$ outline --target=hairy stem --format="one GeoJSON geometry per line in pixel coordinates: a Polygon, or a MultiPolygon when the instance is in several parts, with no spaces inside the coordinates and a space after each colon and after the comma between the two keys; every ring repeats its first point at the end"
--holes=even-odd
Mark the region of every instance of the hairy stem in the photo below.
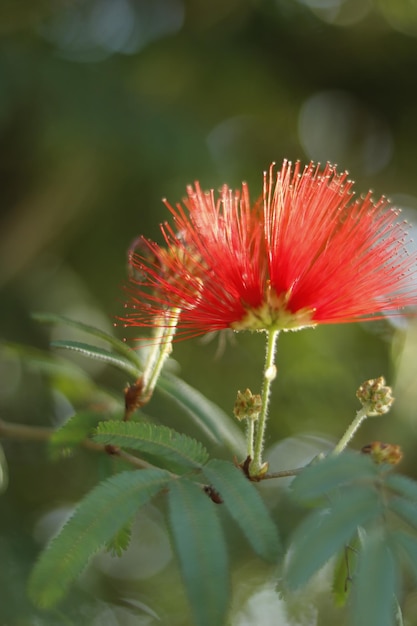
{"type": "Polygon", "coordinates": [[[341,453],[347,446],[362,423],[367,417],[367,411],[365,407],[361,408],[363,409],[358,410],[356,416],[352,422],[349,426],[344,434],[333,450],[332,454],[336,455],[341,453]]]}
{"type": "Polygon", "coordinates": [[[268,412],[271,388],[271,384],[276,375],[275,358],[276,346],[279,330],[272,330],[267,333],[267,338],[265,364],[263,374],[263,379],[261,395],[262,399],[262,408],[257,421],[254,448],[253,460],[250,466],[250,474],[254,476],[259,475],[263,467],[263,462],[262,457],[264,446],[266,425],[268,412]]]}
{"type": "Polygon", "coordinates": [[[254,427],[254,420],[249,418],[247,420],[247,429],[246,433],[247,445],[247,457],[249,457],[253,460],[254,452],[254,436],[255,432],[254,427]]]}

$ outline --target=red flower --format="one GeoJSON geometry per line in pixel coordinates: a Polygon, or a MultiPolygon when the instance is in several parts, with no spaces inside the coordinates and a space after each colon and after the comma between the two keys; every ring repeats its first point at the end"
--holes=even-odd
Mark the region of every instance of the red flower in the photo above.
{"type": "Polygon", "coordinates": [[[322,171],[312,163],[303,169],[284,160],[281,170],[274,174],[274,165],[265,173],[262,197],[251,206],[248,187],[244,182],[241,191],[234,191],[224,185],[217,200],[213,191],[203,192],[199,184],[187,187],[187,198],[174,208],[164,201],[173,216],[174,228],[166,224],[161,227],[166,246],[161,246],[142,238],[139,250],[129,255],[132,268],[131,312],[124,321],[128,325],[153,327],[157,316],[169,323],[169,310],[181,308],[177,329],[192,336],[222,329],[249,330],[295,329],[325,323],[342,323],[375,319],[404,307],[417,304],[417,289],[410,284],[416,270],[416,257],[406,254],[407,225],[398,221],[398,212],[389,207],[385,197],[375,202],[370,193],[354,200],[351,181],[328,163],[322,171]]]}

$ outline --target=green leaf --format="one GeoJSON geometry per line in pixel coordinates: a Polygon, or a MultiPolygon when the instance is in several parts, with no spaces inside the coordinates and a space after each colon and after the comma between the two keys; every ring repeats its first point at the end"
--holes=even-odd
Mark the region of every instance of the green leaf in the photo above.
{"type": "Polygon", "coordinates": [[[100,423],[93,438],[97,443],[108,444],[140,451],[142,457],[174,472],[179,473],[199,467],[207,461],[208,453],[201,443],[183,434],[178,433],[169,427],[140,422],[107,421],[100,423]]]}
{"type": "Polygon", "coordinates": [[[120,557],[123,553],[129,546],[131,540],[133,519],[132,519],[120,529],[106,544],[105,547],[106,551],[110,552],[114,556],[118,556],[120,557]]]}
{"type": "Polygon", "coordinates": [[[391,533],[392,541],[396,547],[400,555],[405,562],[417,583],[417,537],[402,530],[397,530],[392,532],[391,533]]]}
{"type": "Polygon", "coordinates": [[[56,348],[72,350],[81,354],[86,357],[101,361],[116,367],[126,373],[135,378],[138,378],[140,374],[140,370],[128,360],[109,351],[92,345],[76,341],[64,340],[51,341],[51,346],[56,348]]]}
{"type": "Polygon", "coordinates": [[[211,440],[221,445],[226,445],[237,454],[243,455],[245,450],[245,440],[242,432],[226,413],[202,394],[179,378],[171,374],[163,373],[158,380],[157,386],[157,390],[163,393],[178,404],[196,423],[211,440]]]}
{"type": "Polygon", "coordinates": [[[86,373],[80,368],[67,360],[60,359],[54,355],[53,356],[41,350],[34,348],[12,343],[0,343],[1,352],[7,357],[16,357],[23,360],[26,365],[44,373],[55,377],[60,376],[68,379],[77,381],[78,384],[86,385],[90,385],[89,379],[86,373]]]}
{"type": "Polygon", "coordinates": [[[306,467],[294,480],[292,483],[293,494],[298,501],[304,503],[309,503],[320,497],[325,496],[337,488],[354,481],[367,479],[372,480],[378,476],[378,467],[367,456],[347,451],[337,455],[331,455],[306,467]]]}
{"type": "Polygon", "coordinates": [[[417,504],[403,498],[399,497],[392,497],[389,502],[389,507],[391,511],[393,511],[406,522],[410,525],[417,530],[417,504]]]}
{"type": "Polygon", "coordinates": [[[64,424],[52,433],[49,442],[53,452],[63,447],[74,447],[92,434],[98,423],[103,420],[103,414],[96,411],[80,411],[69,418],[64,424]]]}
{"type": "Polygon", "coordinates": [[[359,545],[358,538],[353,538],[340,554],[336,563],[334,572],[332,590],[336,606],[341,607],[345,605],[351,590],[352,581],[352,577],[355,571],[357,562],[357,553],[359,545]]]}
{"type": "Polygon", "coordinates": [[[194,616],[193,625],[198,626],[220,626],[224,624],[229,595],[229,578],[227,552],[223,534],[217,514],[217,507],[198,486],[188,480],[176,480],[171,485],[169,495],[169,512],[174,543],[177,551],[185,584],[194,616]]]}
{"type": "MultiPolygon", "coordinates": [[[[243,454],[245,449],[245,441],[242,432],[226,413],[199,392],[180,379],[164,371],[157,381],[157,389],[174,401],[192,418],[211,440],[220,445],[226,445],[237,454],[243,454]]],[[[37,320],[44,323],[63,324],[80,330],[107,342],[113,347],[117,354],[88,344],[76,341],[54,341],[51,345],[60,348],[74,350],[87,357],[97,359],[110,364],[127,373],[136,380],[143,370],[143,365],[137,353],[122,342],[104,332],[89,325],[57,315],[40,313],[33,316],[37,320]]]]}
{"type": "Polygon", "coordinates": [[[352,590],[352,601],[351,606],[352,624],[371,626],[393,626],[394,620],[394,613],[396,608],[395,599],[399,582],[398,564],[392,552],[390,544],[383,532],[377,530],[366,536],[359,554],[358,565],[352,590]]]}
{"type": "Polygon", "coordinates": [[[315,510],[300,524],[294,533],[288,555],[286,566],[286,577],[288,585],[292,588],[300,587],[327,562],[330,557],[347,545],[354,535],[358,527],[380,515],[383,509],[382,504],[375,489],[364,486],[356,486],[344,490],[343,496],[334,500],[328,509],[315,510]]]}
{"type": "Polygon", "coordinates": [[[81,501],[72,516],[42,554],[32,572],[29,585],[29,593],[32,600],[39,606],[45,608],[51,607],[64,596],[69,586],[85,567],[92,556],[129,522],[138,509],[160,491],[170,479],[169,474],[158,469],[121,472],[97,486],[81,501]]]}
{"type": "Polygon", "coordinates": [[[417,503],[417,482],[406,476],[397,474],[389,474],[385,480],[385,484],[393,490],[407,498],[417,503]]]}
{"type": "Polygon", "coordinates": [[[212,459],[203,467],[203,472],[209,482],[219,493],[223,500],[225,506],[232,517],[238,524],[256,553],[262,558],[270,562],[276,562],[280,549],[280,544],[277,529],[255,485],[248,480],[239,469],[229,462],[216,459],[212,459]]]}
{"type": "Polygon", "coordinates": [[[134,365],[137,369],[141,370],[141,362],[137,354],[132,350],[123,342],[102,330],[85,323],[70,319],[64,316],[48,313],[32,313],[32,318],[41,323],[45,323],[57,325],[61,324],[66,326],[71,327],[95,337],[106,342],[115,349],[116,352],[123,356],[134,365]]]}

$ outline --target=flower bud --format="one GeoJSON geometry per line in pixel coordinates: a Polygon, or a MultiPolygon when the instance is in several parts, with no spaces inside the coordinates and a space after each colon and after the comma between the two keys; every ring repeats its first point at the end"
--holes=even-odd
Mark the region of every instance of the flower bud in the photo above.
{"type": "Polygon", "coordinates": [[[194,307],[200,296],[203,286],[203,281],[202,276],[204,272],[202,261],[200,256],[192,246],[188,246],[183,242],[179,240],[177,245],[159,249],[158,261],[159,263],[159,273],[161,280],[165,281],[166,286],[165,290],[175,287],[171,292],[172,306],[176,306],[190,309],[194,307]],[[181,275],[179,272],[179,267],[181,267],[181,275]]]}
{"type": "Polygon", "coordinates": [[[400,446],[395,444],[383,443],[378,441],[374,441],[362,448],[361,452],[365,454],[370,454],[373,461],[377,464],[387,463],[393,465],[397,464],[402,460],[403,454],[400,446]]]}
{"type": "Polygon", "coordinates": [[[240,421],[243,419],[257,420],[262,407],[262,399],[260,394],[253,394],[248,388],[244,392],[238,391],[236,400],[233,411],[236,418],[240,421]]]}
{"type": "Polygon", "coordinates": [[[356,393],[357,397],[365,409],[368,416],[375,416],[387,413],[390,409],[394,400],[391,387],[386,386],[385,380],[382,376],[378,378],[366,381],[360,386],[356,393]]]}
{"type": "Polygon", "coordinates": [[[136,409],[140,408],[146,404],[150,399],[150,395],[146,394],[144,396],[144,384],[143,377],[141,377],[133,384],[128,384],[124,390],[125,404],[125,412],[124,419],[125,421],[129,420],[132,414],[136,409]]]}

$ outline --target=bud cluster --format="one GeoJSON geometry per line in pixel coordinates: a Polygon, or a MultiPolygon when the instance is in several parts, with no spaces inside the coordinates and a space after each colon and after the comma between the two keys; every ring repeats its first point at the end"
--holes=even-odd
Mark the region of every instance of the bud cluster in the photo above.
{"type": "Polygon", "coordinates": [[[244,392],[238,391],[236,400],[233,411],[236,418],[240,421],[244,419],[257,420],[262,408],[262,399],[260,394],[253,394],[248,388],[244,392]]]}
{"type": "Polygon", "coordinates": [[[190,302],[197,301],[201,293],[203,285],[203,280],[201,276],[204,272],[202,261],[200,256],[194,248],[179,241],[176,246],[172,245],[166,248],[160,248],[158,261],[159,263],[159,273],[161,277],[166,283],[166,289],[170,284],[174,288],[171,293],[172,306],[185,307],[190,308],[190,302]]]}
{"type": "Polygon", "coordinates": [[[362,448],[361,452],[365,454],[369,454],[374,462],[377,464],[387,463],[393,465],[397,464],[403,459],[403,455],[400,445],[385,443],[378,441],[374,441],[362,448]]]}
{"type": "Polygon", "coordinates": [[[375,416],[387,413],[390,409],[394,401],[391,387],[386,386],[385,380],[382,376],[375,379],[371,379],[363,383],[357,390],[356,395],[366,411],[368,416],[375,416]]]}

